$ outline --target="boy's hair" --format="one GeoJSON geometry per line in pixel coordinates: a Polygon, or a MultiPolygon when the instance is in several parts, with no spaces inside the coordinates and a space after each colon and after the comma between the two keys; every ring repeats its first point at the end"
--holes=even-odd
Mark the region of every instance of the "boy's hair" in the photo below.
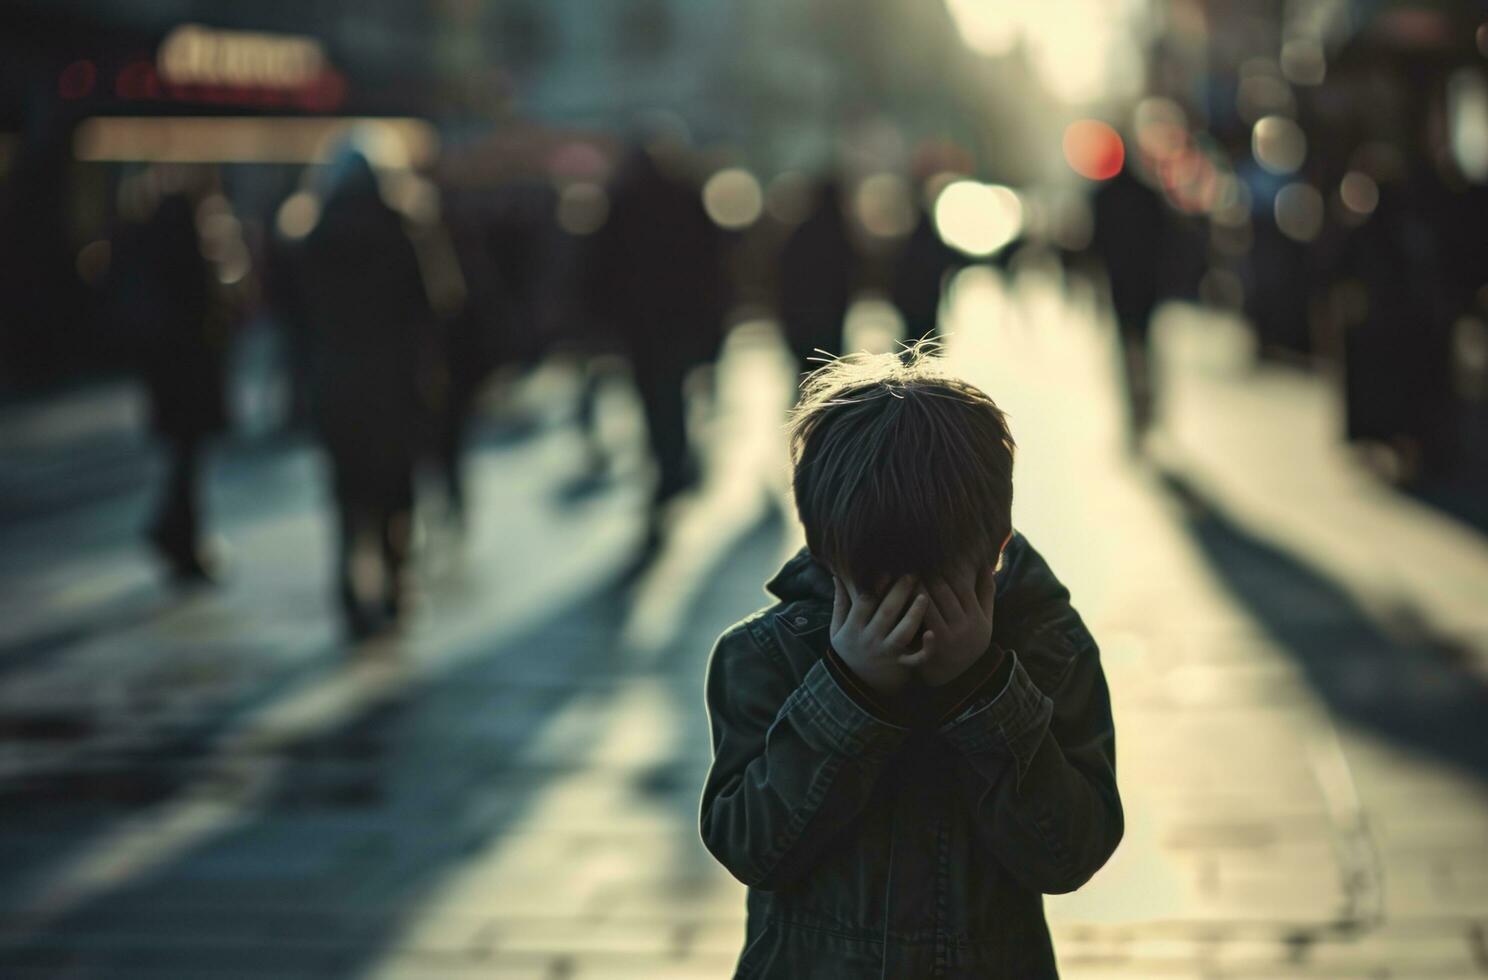
{"type": "Polygon", "coordinates": [[[811,554],[857,584],[871,583],[877,575],[939,576],[959,562],[994,562],[1011,527],[1012,473],[1015,445],[1003,413],[983,391],[944,372],[935,345],[922,340],[900,353],[844,355],[815,370],[802,383],[802,395],[788,422],[796,504],[811,554]]]}

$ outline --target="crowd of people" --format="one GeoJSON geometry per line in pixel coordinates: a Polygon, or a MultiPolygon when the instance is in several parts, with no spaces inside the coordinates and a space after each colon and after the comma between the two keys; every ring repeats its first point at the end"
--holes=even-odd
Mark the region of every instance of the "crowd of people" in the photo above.
{"type": "MultiPolygon", "coordinates": [[[[990,256],[960,252],[938,224],[933,193],[949,179],[942,166],[919,167],[901,182],[911,215],[893,235],[866,234],[854,175],[836,170],[795,178],[789,208],[765,207],[745,231],[710,212],[704,187],[711,164],[672,129],[607,147],[602,175],[590,188],[591,220],[565,221],[563,181],[547,177],[454,187],[411,168],[379,142],[354,134],[331,158],[300,173],[256,242],[246,245],[220,174],[208,168],[156,167],[131,179],[118,231],[113,289],[120,322],[133,334],[169,465],[148,538],[173,575],[186,582],[214,581],[221,571],[202,528],[200,476],[209,439],[227,425],[225,378],[232,328],[251,307],[276,326],[293,395],[290,415],[316,435],[327,460],[340,544],[334,591],[349,636],[361,639],[397,624],[405,609],[419,483],[440,486],[456,526],[466,511],[464,452],[479,398],[498,369],[522,371],[561,351],[583,366],[622,358],[638,396],[654,471],[642,562],[662,546],[675,500],[698,483],[700,470],[688,429],[690,393],[701,391],[739,308],[766,309],[802,374],[842,351],[849,306],[868,289],[897,308],[905,340],[938,336],[945,288],[955,271],[975,260],[1001,263],[1025,244],[1064,259],[1068,275],[1092,274],[1114,325],[1132,449],[1139,452],[1159,417],[1159,377],[1149,335],[1156,308],[1168,298],[1200,298],[1199,274],[1226,262],[1222,222],[1176,207],[1161,171],[1130,136],[1124,165],[1088,186],[1084,245],[1016,238],[990,256]]],[[[1443,238],[1464,224],[1431,210],[1430,167],[1375,152],[1356,167],[1376,195],[1363,218],[1305,249],[1306,264],[1279,264],[1296,242],[1265,244],[1277,222],[1260,211],[1247,219],[1254,245],[1240,267],[1244,311],[1254,323],[1262,352],[1307,347],[1338,325],[1349,438],[1389,445],[1418,470],[1449,465],[1454,450],[1448,351],[1452,319],[1482,302],[1470,246],[1443,238]],[[1301,300],[1271,281],[1278,278],[1304,288],[1301,300]]],[[[596,372],[590,372],[576,409],[598,475],[607,462],[596,429],[596,372]]]]}
{"type": "MultiPolygon", "coordinates": [[[[762,266],[756,244],[717,223],[704,204],[699,155],[673,134],[637,138],[614,155],[604,190],[604,221],[584,235],[565,230],[557,219],[556,190],[531,183],[475,193],[443,188],[356,133],[323,164],[305,169],[250,245],[217,168],[157,165],[122,181],[109,306],[130,334],[168,465],[147,539],[172,577],[182,584],[214,584],[224,572],[201,500],[209,444],[229,426],[229,363],[234,330],[251,316],[272,325],[290,393],[285,423],[312,432],[325,457],[339,543],[333,593],[348,637],[360,641],[397,625],[406,610],[417,486],[437,487],[457,527],[465,513],[464,451],[479,396],[499,368],[524,369],[559,351],[585,362],[618,356],[629,366],[655,471],[641,563],[661,547],[674,502],[699,481],[699,465],[688,429],[690,376],[709,374],[738,303],[772,303],[801,373],[840,351],[849,304],[877,275],[915,332],[933,335],[943,282],[957,262],[928,219],[886,262],[865,254],[849,213],[847,188],[839,177],[825,174],[805,187],[795,219],[773,228],[762,266]],[[232,249],[212,238],[236,234],[232,249]],[[251,252],[251,271],[235,268],[251,252]]],[[[581,424],[594,427],[592,385],[577,410],[581,424]]]]}

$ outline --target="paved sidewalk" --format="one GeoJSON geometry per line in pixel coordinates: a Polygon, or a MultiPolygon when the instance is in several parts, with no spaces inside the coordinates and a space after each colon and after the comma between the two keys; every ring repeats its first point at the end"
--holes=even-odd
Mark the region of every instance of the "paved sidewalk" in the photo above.
{"type": "MultiPolygon", "coordinates": [[[[330,534],[315,455],[305,447],[225,453],[215,477],[211,508],[235,550],[237,573],[228,589],[181,599],[163,594],[132,536],[147,499],[150,454],[102,439],[65,460],[71,478],[115,487],[0,534],[0,977],[726,977],[742,938],[742,889],[705,854],[695,834],[697,797],[709,755],[700,681],[710,643],[720,629],[762,603],[761,583],[800,540],[776,504],[784,458],[777,415],[788,397],[783,359],[752,327],[736,337],[720,379],[720,412],[702,433],[714,449],[706,490],[683,515],[675,547],[629,592],[613,587],[639,538],[641,497],[628,461],[615,484],[592,495],[566,493],[582,463],[577,438],[555,422],[525,440],[489,440],[475,456],[476,517],[464,546],[432,534],[420,617],[403,640],[349,654],[335,642],[325,578],[330,534]]],[[[1316,378],[1246,368],[1243,332],[1222,320],[1174,307],[1156,332],[1172,384],[1169,429],[1147,466],[1122,452],[1107,332],[1036,274],[1007,289],[994,275],[971,275],[955,292],[952,358],[1008,408],[1020,448],[1015,520],[1063,576],[1101,645],[1115,700],[1128,836],[1112,862],[1082,892],[1048,901],[1066,977],[1467,977],[1488,974],[1488,550],[1482,537],[1370,483],[1335,445],[1329,394],[1316,378]]],[[[616,392],[605,399],[612,439],[633,443],[634,407],[616,392]]],[[[52,471],[41,441],[13,493],[32,500],[52,471]]],[[[566,382],[555,372],[529,386],[534,405],[555,401],[566,382]]],[[[110,413],[70,411],[75,429],[110,413]]]]}

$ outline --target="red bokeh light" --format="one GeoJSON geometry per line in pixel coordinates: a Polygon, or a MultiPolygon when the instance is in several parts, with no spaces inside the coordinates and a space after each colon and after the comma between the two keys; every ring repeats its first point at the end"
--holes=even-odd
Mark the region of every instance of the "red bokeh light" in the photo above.
{"type": "Polygon", "coordinates": [[[58,95],[65,100],[76,100],[85,98],[92,93],[96,82],[97,74],[96,67],[92,61],[84,59],[68,64],[60,74],[58,80],[58,95]]]}
{"type": "Polygon", "coordinates": [[[1088,179],[1097,181],[1109,179],[1121,171],[1125,156],[1124,144],[1119,134],[1108,124],[1092,119],[1084,119],[1070,124],[1065,131],[1062,143],[1064,155],[1069,165],[1075,172],[1088,179]]]}

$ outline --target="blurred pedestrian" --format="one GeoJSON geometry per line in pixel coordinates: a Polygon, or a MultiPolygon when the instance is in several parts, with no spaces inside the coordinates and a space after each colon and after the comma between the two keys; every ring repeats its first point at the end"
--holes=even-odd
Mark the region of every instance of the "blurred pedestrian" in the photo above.
{"type": "Polygon", "coordinates": [[[809,359],[834,356],[841,353],[844,323],[857,275],[857,255],[846,224],[842,207],[840,182],[829,177],[817,181],[809,190],[809,201],[804,219],[792,229],[782,245],[779,258],[779,312],[786,340],[796,360],[800,374],[813,369],[809,359]]]}
{"type": "Polygon", "coordinates": [[[345,149],[331,165],[319,221],[304,243],[309,311],[316,330],[319,430],[331,463],[333,491],[339,519],[338,595],[349,636],[359,640],[397,622],[406,600],[405,570],[412,542],[415,466],[429,427],[432,379],[436,374],[433,311],[414,246],[401,213],[385,202],[377,174],[361,150],[345,149]]]}
{"type": "Polygon", "coordinates": [[[1447,327],[1441,312],[1443,303],[1442,260],[1419,189],[1397,163],[1378,170],[1378,203],[1365,221],[1350,234],[1340,257],[1340,274],[1348,292],[1354,293],[1357,316],[1345,323],[1343,334],[1346,435],[1351,442],[1383,445],[1393,451],[1397,478],[1408,485],[1428,471],[1445,468],[1452,455],[1451,381],[1447,327]]]}
{"type": "Polygon", "coordinates": [[[722,234],[705,212],[697,184],[688,177],[686,147],[674,139],[654,139],[630,152],[613,185],[609,218],[593,239],[594,308],[605,313],[630,361],[647,424],[648,438],[657,469],[647,550],[659,546],[663,507],[698,480],[698,467],[688,440],[683,382],[691,368],[715,358],[720,342],[725,302],[722,234]]]}
{"type": "Polygon", "coordinates": [[[227,426],[226,381],[229,317],[211,263],[203,253],[197,211],[205,194],[197,176],[175,169],[147,174],[153,206],[143,224],[125,230],[119,248],[123,263],[117,274],[123,292],[122,314],[134,322],[129,327],[141,340],[142,367],[150,404],[152,428],[166,446],[166,476],[156,512],[148,531],[149,540],[177,582],[210,583],[218,570],[218,558],[203,544],[201,481],[208,441],[227,426]]]}
{"type": "Polygon", "coordinates": [[[476,224],[451,225],[447,231],[444,222],[432,222],[426,224],[421,244],[425,267],[440,266],[448,284],[438,306],[443,326],[437,333],[442,342],[446,391],[441,404],[433,450],[434,460],[446,495],[447,515],[456,526],[463,526],[467,518],[468,496],[466,490],[465,462],[469,429],[480,393],[495,370],[510,355],[513,303],[505,274],[487,238],[487,229],[476,224]]]}
{"type": "Polygon", "coordinates": [[[1112,309],[1116,317],[1128,411],[1128,431],[1131,448],[1139,449],[1155,418],[1155,385],[1149,339],[1152,314],[1162,295],[1162,279],[1169,237],[1169,216],[1163,199],[1134,173],[1129,158],[1121,170],[1096,188],[1092,205],[1094,224],[1092,246],[1103,265],[1108,279],[1112,309]]]}
{"type": "Polygon", "coordinates": [[[904,321],[906,337],[912,340],[928,338],[937,339],[941,336],[939,319],[944,292],[950,275],[967,263],[965,256],[944,241],[935,225],[933,217],[933,196],[942,179],[932,177],[926,180],[926,204],[920,210],[913,228],[894,259],[889,297],[904,321]]]}

